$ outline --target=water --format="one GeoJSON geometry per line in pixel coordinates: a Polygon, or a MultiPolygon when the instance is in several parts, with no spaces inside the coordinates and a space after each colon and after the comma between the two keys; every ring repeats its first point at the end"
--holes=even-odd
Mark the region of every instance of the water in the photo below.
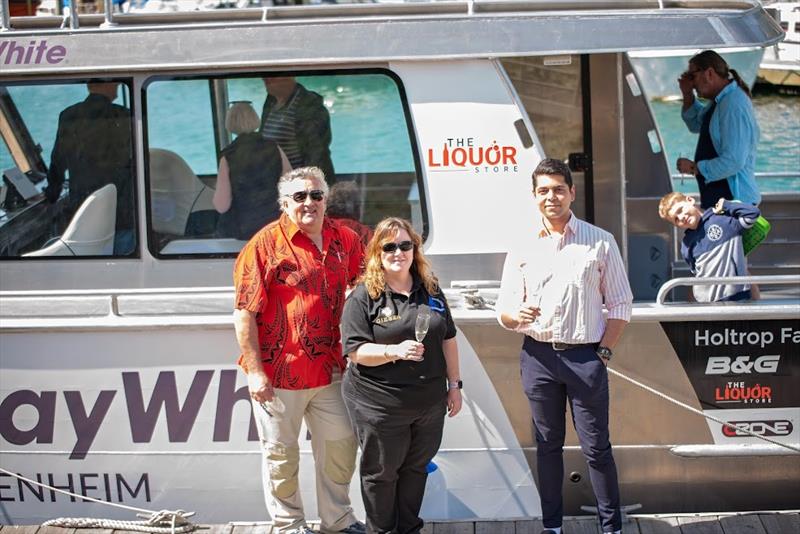
{"type": "MultiPolygon", "coordinates": [[[[754,108],[761,133],[756,164],[756,172],[795,173],[792,177],[759,178],[758,182],[761,192],[773,192],[800,191],[800,97],[770,95],[768,96],[755,96],[753,100],[754,108]]],[[[693,158],[698,136],[688,131],[680,116],[682,105],[680,101],[655,101],[651,103],[665,147],[666,156],[672,172],[676,174],[675,163],[680,156],[693,158]]],[[[682,181],[677,179],[674,183],[676,190],[687,192],[697,192],[696,180],[691,176],[682,181]]]]}

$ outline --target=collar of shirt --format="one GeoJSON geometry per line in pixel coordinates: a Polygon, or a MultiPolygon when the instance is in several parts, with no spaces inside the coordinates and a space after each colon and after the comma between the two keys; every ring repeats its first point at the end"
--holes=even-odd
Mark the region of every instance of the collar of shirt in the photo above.
{"type": "MultiPolygon", "coordinates": [[[[280,215],[279,224],[284,234],[289,241],[296,244],[295,236],[299,234],[309,241],[311,240],[288,216],[285,212],[280,215]]],[[[330,219],[326,215],[323,220],[322,233],[323,242],[321,251],[326,251],[334,232],[334,230],[330,219]]]]}
{"type": "MultiPolygon", "coordinates": [[[[570,210],[570,217],[566,224],[562,234],[555,234],[556,237],[566,236],[568,234],[577,235],[579,225],[579,221],[570,210]]],[[[542,221],[542,226],[536,237],[540,239],[542,238],[553,237],[553,233],[547,229],[543,218],[542,221]]]]}
{"type": "Polygon", "coordinates": [[[715,102],[720,103],[722,99],[734,91],[739,87],[735,81],[736,80],[731,80],[726,86],[726,87],[721,90],[715,98],[715,102]]]}

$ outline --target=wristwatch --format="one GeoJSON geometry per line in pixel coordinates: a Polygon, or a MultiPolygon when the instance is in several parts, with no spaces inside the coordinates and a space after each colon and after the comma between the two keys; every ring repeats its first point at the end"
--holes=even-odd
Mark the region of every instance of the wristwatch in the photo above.
{"type": "Polygon", "coordinates": [[[462,380],[458,380],[456,381],[449,381],[448,384],[448,389],[463,389],[463,384],[462,380]]]}
{"type": "Polygon", "coordinates": [[[607,347],[603,346],[599,346],[596,351],[596,354],[601,358],[607,361],[608,361],[612,358],[613,354],[613,352],[607,347]]]}

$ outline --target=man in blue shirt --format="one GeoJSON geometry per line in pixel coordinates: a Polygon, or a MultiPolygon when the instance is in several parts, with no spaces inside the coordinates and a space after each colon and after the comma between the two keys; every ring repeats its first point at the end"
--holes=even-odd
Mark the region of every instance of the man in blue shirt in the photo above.
{"type": "Polygon", "coordinates": [[[684,158],[678,159],[677,166],[680,173],[696,175],[703,209],[707,209],[721,198],[757,205],[761,198],[754,176],[759,129],[754,115],[749,89],[734,69],[730,69],[724,59],[714,51],[706,50],[690,59],[688,70],[682,74],[678,81],[683,97],[682,117],[690,131],[699,135],[694,161],[684,158]],[[695,91],[699,97],[711,101],[706,105],[701,104],[695,97],[695,91]]]}
{"type": "MultiPolygon", "coordinates": [[[[720,277],[743,276],[747,275],[747,267],[742,239],[744,231],[751,228],[760,214],[759,209],[751,204],[730,201],[720,198],[715,207],[702,211],[697,206],[694,199],[679,192],[673,192],[664,196],[659,203],[659,216],[677,227],[685,230],[680,252],[696,277],[720,277]]],[[[723,285],[698,285],[693,288],[694,297],[699,302],[707,302],[749,300],[751,296],[751,286],[747,284],[734,284],[723,285]]]]}

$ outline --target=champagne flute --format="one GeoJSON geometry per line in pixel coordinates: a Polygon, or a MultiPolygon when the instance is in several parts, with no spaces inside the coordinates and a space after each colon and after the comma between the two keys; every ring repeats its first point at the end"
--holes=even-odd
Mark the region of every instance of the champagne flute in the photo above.
{"type": "Polygon", "coordinates": [[[430,320],[430,309],[425,308],[418,309],[415,326],[415,337],[417,342],[422,342],[428,332],[430,320]]]}

